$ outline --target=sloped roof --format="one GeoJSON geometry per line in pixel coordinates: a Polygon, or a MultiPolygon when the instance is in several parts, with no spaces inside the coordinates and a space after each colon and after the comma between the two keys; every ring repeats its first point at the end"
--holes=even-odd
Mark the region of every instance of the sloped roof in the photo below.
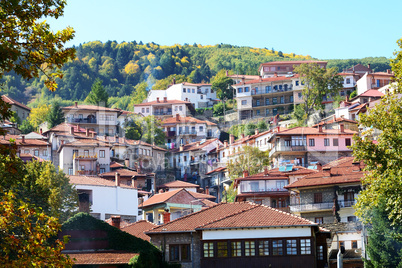
{"type": "Polygon", "coordinates": [[[172,104],[182,104],[191,105],[191,102],[179,100],[168,100],[164,101],[163,99],[158,102],[159,101],[155,101],[147,102],[143,103],[134,105],[135,106],[148,106],[155,105],[172,104]]]}
{"type": "Polygon", "coordinates": [[[95,111],[99,111],[116,112],[121,112],[121,110],[119,109],[105,107],[101,106],[91,105],[85,105],[79,104],[81,105],[74,106],[76,105],[65,107],[60,108],[63,110],[82,110],[95,111]]]}
{"type": "Polygon", "coordinates": [[[364,174],[363,169],[365,165],[362,161],[355,163],[354,157],[342,157],[323,166],[321,171],[306,176],[299,180],[289,185],[285,186],[286,189],[318,186],[333,185],[351,183],[356,183],[360,182],[364,174]]]}
{"type": "MultiPolygon", "coordinates": [[[[211,139],[207,140],[201,144],[199,141],[190,143],[185,145],[183,145],[183,152],[186,151],[194,151],[199,150],[212,143],[218,140],[216,137],[215,139],[211,139]]],[[[181,152],[180,147],[172,150],[172,152],[181,152]]]]}
{"type": "Polygon", "coordinates": [[[162,125],[173,124],[193,123],[196,124],[205,124],[211,126],[216,126],[216,124],[207,120],[200,120],[196,118],[192,117],[188,117],[178,116],[179,117],[174,116],[172,117],[166,118],[166,119],[162,121],[162,125]]]}
{"type": "Polygon", "coordinates": [[[160,193],[154,195],[142,203],[139,207],[143,207],[150,206],[157,204],[163,203],[181,191],[185,190],[183,189],[177,189],[177,190],[160,193]]]}
{"type": "Polygon", "coordinates": [[[12,139],[16,140],[15,141],[15,144],[19,146],[50,146],[50,143],[45,140],[39,139],[25,139],[23,143],[22,140],[22,136],[20,135],[8,135],[8,134],[4,136],[0,136],[0,144],[6,144],[6,145],[10,144],[9,140],[12,139]]]}
{"type": "Polygon", "coordinates": [[[383,93],[379,91],[374,89],[369,89],[371,90],[368,90],[356,97],[381,97],[385,95],[383,93]]]}
{"type": "MultiPolygon", "coordinates": [[[[113,181],[94,176],[83,176],[75,175],[71,175],[69,176],[70,184],[81,185],[103,186],[112,187],[116,187],[115,182],[116,181],[113,181]]],[[[120,184],[120,187],[125,188],[129,188],[134,189],[133,187],[128,185],[120,184]]]]}
{"type": "Polygon", "coordinates": [[[342,118],[343,117],[339,117],[334,120],[322,121],[312,126],[313,127],[318,127],[319,125],[323,125],[337,123],[346,122],[356,124],[358,124],[358,122],[354,120],[342,118]]]}
{"type": "Polygon", "coordinates": [[[219,167],[207,173],[205,173],[205,175],[209,175],[216,172],[221,172],[226,170],[228,168],[226,167],[219,167]]]}
{"type": "Polygon", "coordinates": [[[348,129],[345,129],[343,133],[338,129],[323,129],[320,133],[318,128],[306,127],[296,127],[294,128],[285,130],[275,133],[277,136],[294,135],[341,135],[339,134],[346,135],[353,135],[358,133],[357,131],[353,131],[348,129]]]}
{"type": "Polygon", "coordinates": [[[301,226],[316,226],[318,225],[308,220],[298,216],[288,213],[263,205],[260,205],[244,211],[240,211],[232,215],[220,219],[196,228],[201,230],[210,229],[242,228],[253,227],[268,227],[301,226]]]}
{"type": "Polygon", "coordinates": [[[181,84],[189,86],[210,86],[213,84],[199,83],[194,83],[184,82],[181,84]]]}
{"type": "Polygon", "coordinates": [[[131,258],[140,254],[137,253],[121,252],[112,251],[114,252],[92,252],[66,253],[70,258],[74,260],[74,265],[109,265],[124,264],[128,264],[131,258]]]}
{"type": "Polygon", "coordinates": [[[288,177],[294,175],[299,175],[316,173],[317,171],[318,170],[308,169],[304,167],[294,165],[296,166],[293,166],[291,171],[279,171],[279,168],[272,169],[267,171],[267,175],[263,172],[252,175],[245,177],[236,179],[236,181],[259,180],[271,180],[286,179],[290,178],[288,177]]]}
{"type": "Polygon", "coordinates": [[[216,202],[211,201],[207,199],[203,199],[200,201],[206,205],[204,206],[211,207],[217,204],[216,202]]]}
{"type": "Polygon", "coordinates": [[[235,84],[234,86],[238,86],[251,84],[267,82],[285,81],[288,81],[299,76],[296,73],[292,76],[288,76],[290,77],[285,76],[281,76],[265,78],[258,79],[254,80],[247,81],[246,80],[244,84],[242,83],[235,84]]]}
{"type": "Polygon", "coordinates": [[[119,168],[123,168],[125,165],[122,164],[117,162],[112,161],[111,163],[110,161],[110,168],[113,169],[119,168]]]}
{"type": "Polygon", "coordinates": [[[123,168],[121,168],[116,170],[108,172],[105,172],[99,175],[101,177],[114,177],[116,173],[119,173],[121,177],[131,177],[129,178],[136,176],[140,176],[144,177],[148,175],[140,173],[139,173],[136,171],[134,171],[129,169],[123,168]]]}
{"type": "Polygon", "coordinates": [[[146,220],[141,220],[134,223],[128,225],[120,229],[134,236],[150,242],[150,238],[149,236],[145,234],[145,232],[150,230],[153,228],[158,226],[158,225],[153,223],[146,220]]]}
{"type": "Polygon", "coordinates": [[[27,106],[9,97],[5,95],[2,95],[1,97],[3,101],[11,105],[15,105],[20,107],[29,111],[32,109],[27,106]]]}
{"type": "Polygon", "coordinates": [[[190,194],[191,195],[195,198],[198,199],[216,199],[216,197],[212,195],[200,193],[196,192],[188,191],[190,194]]]}
{"type": "MultiPolygon", "coordinates": [[[[60,124],[44,132],[44,133],[55,132],[59,135],[74,136],[74,137],[83,138],[93,138],[91,137],[87,137],[86,134],[86,129],[81,127],[77,125],[71,124],[64,122],[60,124]],[[70,134],[71,129],[73,126],[74,132],[73,134],[70,134]]],[[[87,131],[91,134],[96,134],[96,132],[94,131],[89,130],[87,131]]]]}
{"type": "Polygon", "coordinates": [[[191,183],[182,181],[180,180],[174,180],[176,181],[169,182],[158,186],[158,188],[199,188],[200,186],[196,184],[191,183]]]}

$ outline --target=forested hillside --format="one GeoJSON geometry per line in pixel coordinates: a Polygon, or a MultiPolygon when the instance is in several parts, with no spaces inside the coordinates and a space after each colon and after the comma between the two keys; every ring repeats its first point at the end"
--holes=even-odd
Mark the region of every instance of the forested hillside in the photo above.
{"type": "MultiPolygon", "coordinates": [[[[58,89],[55,93],[48,91],[44,85],[44,77],[27,81],[21,79],[13,74],[5,75],[2,82],[2,94],[7,94],[11,97],[24,103],[31,101],[39,96],[49,100],[57,94],[64,100],[74,100],[83,101],[89,93],[92,85],[96,78],[100,78],[110,97],[121,97],[131,95],[137,84],[146,81],[150,90],[157,80],[165,78],[172,74],[181,75],[196,83],[207,82],[221,69],[232,70],[239,74],[257,74],[258,66],[264,62],[283,60],[302,60],[313,59],[309,56],[296,55],[292,53],[285,53],[272,49],[262,48],[240,47],[224,44],[212,46],[188,45],[161,46],[155,43],[129,42],[118,43],[114,41],[109,41],[105,43],[94,41],[76,47],[77,52],[75,60],[68,63],[62,68],[63,78],[58,80],[58,89]]],[[[329,60],[328,67],[337,66],[340,71],[359,63],[366,65],[370,62],[375,71],[381,71],[389,68],[389,60],[385,58],[366,58],[351,60],[329,60]]]]}

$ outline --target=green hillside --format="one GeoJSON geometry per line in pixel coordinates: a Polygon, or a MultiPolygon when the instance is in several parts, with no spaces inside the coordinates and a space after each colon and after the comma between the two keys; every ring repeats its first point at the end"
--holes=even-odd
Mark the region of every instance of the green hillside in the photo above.
{"type": "MultiPolygon", "coordinates": [[[[105,42],[93,41],[76,47],[77,51],[75,60],[69,62],[62,68],[63,78],[58,80],[58,89],[55,93],[47,90],[44,85],[44,77],[25,81],[11,73],[4,76],[2,86],[2,94],[6,94],[19,101],[27,103],[38,97],[49,99],[53,98],[56,94],[64,100],[74,100],[83,101],[91,90],[91,86],[96,78],[100,78],[110,97],[121,97],[131,95],[136,85],[146,80],[149,90],[157,80],[165,78],[172,74],[185,76],[195,83],[208,82],[220,69],[232,70],[239,74],[257,74],[258,67],[262,62],[290,60],[303,60],[314,59],[308,55],[304,56],[291,53],[284,53],[273,49],[261,48],[241,47],[223,44],[213,46],[189,45],[160,46],[154,43],[141,44],[135,41],[119,43],[112,41],[105,42]]],[[[372,68],[377,71],[389,70],[389,60],[385,58],[366,58],[362,59],[329,60],[328,67],[336,66],[341,70],[352,66],[358,63],[365,64],[371,63],[372,68]]]]}

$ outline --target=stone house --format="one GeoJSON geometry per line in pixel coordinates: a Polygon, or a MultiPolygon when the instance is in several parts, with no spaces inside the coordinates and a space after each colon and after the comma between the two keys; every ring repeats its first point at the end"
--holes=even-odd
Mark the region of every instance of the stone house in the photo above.
{"type": "Polygon", "coordinates": [[[15,112],[21,120],[21,122],[25,120],[26,120],[30,113],[31,109],[25,105],[5,95],[2,95],[1,97],[3,101],[11,105],[11,111],[15,112]]]}
{"type": "Polygon", "coordinates": [[[324,267],[327,261],[325,257],[327,253],[326,239],[329,235],[328,231],[318,227],[318,225],[308,220],[261,205],[246,202],[242,203],[221,203],[211,207],[170,222],[146,232],[151,238],[151,242],[163,252],[165,260],[172,263],[180,263],[182,268],[220,267],[324,267]]]}

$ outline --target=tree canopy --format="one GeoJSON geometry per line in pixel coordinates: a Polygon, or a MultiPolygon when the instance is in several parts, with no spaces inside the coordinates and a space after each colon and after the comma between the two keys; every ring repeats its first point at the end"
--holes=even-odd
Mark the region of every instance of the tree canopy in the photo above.
{"type": "Polygon", "coordinates": [[[95,105],[99,106],[108,107],[108,99],[109,97],[107,92],[104,87],[103,88],[102,82],[100,79],[96,79],[91,88],[91,91],[85,100],[85,102],[95,105]]]}
{"type": "Polygon", "coordinates": [[[48,127],[51,128],[64,122],[65,118],[60,106],[59,102],[55,101],[52,105],[47,117],[48,127]]]}
{"type": "Polygon", "coordinates": [[[232,86],[233,84],[233,80],[229,77],[226,76],[226,70],[222,70],[217,73],[217,74],[212,80],[212,89],[215,90],[219,99],[233,99],[233,95],[234,89],[232,86]]]}
{"type": "Polygon", "coordinates": [[[161,128],[161,121],[153,116],[141,117],[133,117],[132,120],[128,120],[125,125],[125,133],[127,138],[137,140],[141,140],[150,144],[160,145],[164,145],[165,141],[165,134],[161,128]]]}

